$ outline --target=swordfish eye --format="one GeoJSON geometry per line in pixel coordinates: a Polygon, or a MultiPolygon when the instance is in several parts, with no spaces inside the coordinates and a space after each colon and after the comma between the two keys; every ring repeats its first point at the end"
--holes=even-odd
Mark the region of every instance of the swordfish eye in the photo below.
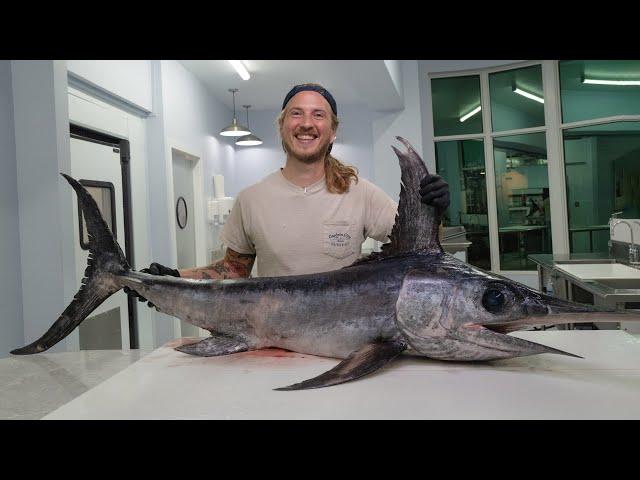
{"type": "Polygon", "coordinates": [[[483,307],[488,311],[495,314],[501,313],[510,302],[513,295],[507,287],[501,284],[490,284],[483,293],[482,302],[483,307]]]}

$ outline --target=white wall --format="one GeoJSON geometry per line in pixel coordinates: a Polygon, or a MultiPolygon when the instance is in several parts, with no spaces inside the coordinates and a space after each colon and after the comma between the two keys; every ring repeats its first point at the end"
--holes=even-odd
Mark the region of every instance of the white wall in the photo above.
{"type": "MultiPolygon", "coordinates": [[[[24,333],[26,342],[30,342],[40,337],[53,323],[75,294],[75,262],[73,258],[72,219],[63,208],[72,203],[72,191],[58,172],[70,171],[69,132],[67,100],[67,74],[65,61],[12,61],[13,108],[15,129],[15,142],[17,169],[17,185],[19,208],[20,254],[22,278],[24,333]]],[[[50,351],[65,351],[63,341],[50,351]]]]}
{"type": "MultiPolygon", "coordinates": [[[[152,260],[170,266],[175,266],[177,261],[176,247],[172,238],[171,227],[174,221],[173,213],[173,201],[169,196],[173,180],[171,176],[171,147],[177,148],[200,158],[202,165],[202,189],[205,200],[214,195],[212,178],[214,174],[222,174],[226,177],[233,174],[233,148],[226,139],[217,133],[231,121],[231,111],[210,94],[202,84],[177,61],[152,61],[152,100],[154,107],[153,115],[147,118],[149,211],[152,260]]],[[[175,337],[174,323],[167,315],[156,313],[154,340],[157,346],[175,337]]],[[[219,231],[207,222],[205,246],[208,260],[210,252],[217,248],[219,231]]],[[[202,214],[206,215],[206,200],[200,206],[202,214]]]]}
{"type": "MultiPolygon", "coordinates": [[[[379,186],[397,202],[399,198],[400,188],[400,169],[397,157],[391,148],[392,144],[401,150],[405,148],[396,140],[395,136],[400,136],[409,141],[418,153],[422,155],[423,146],[422,135],[422,119],[418,79],[418,62],[414,60],[406,60],[401,62],[402,89],[404,93],[404,109],[397,112],[386,113],[378,112],[374,117],[372,127],[373,132],[374,168],[375,183],[379,186]]],[[[422,157],[429,169],[433,168],[433,155],[422,157]]]]}
{"type": "Polygon", "coordinates": [[[0,226],[0,358],[6,357],[11,350],[24,345],[24,330],[22,318],[22,300],[20,254],[17,178],[13,113],[11,69],[11,61],[0,61],[0,226]]]}
{"type": "Polygon", "coordinates": [[[402,78],[402,62],[398,60],[384,60],[385,65],[393,82],[394,86],[400,97],[404,99],[403,83],[402,78]]]}
{"type": "MultiPolygon", "coordinates": [[[[163,115],[165,123],[165,137],[170,142],[175,142],[186,147],[203,160],[203,191],[205,199],[214,197],[213,174],[222,174],[226,177],[234,177],[235,169],[233,141],[227,137],[221,136],[217,133],[231,122],[232,112],[221,102],[212,96],[200,82],[177,61],[161,61],[162,77],[162,91],[163,115]]],[[[207,224],[207,232],[206,247],[209,252],[218,246],[218,235],[213,226],[207,224]]],[[[206,202],[200,206],[206,215],[206,202]]]]}
{"type": "MultiPolygon", "coordinates": [[[[235,138],[231,137],[228,141],[229,145],[233,145],[234,152],[233,169],[228,169],[229,175],[225,177],[225,194],[234,197],[243,189],[259,181],[284,165],[285,154],[282,148],[277,131],[276,121],[279,111],[275,110],[255,110],[249,109],[249,126],[252,132],[263,141],[262,145],[249,147],[235,146],[235,138]]],[[[237,111],[237,118],[239,123],[246,126],[246,110],[242,108],[242,112],[237,111]]],[[[226,121],[230,123],[231,117],[226,121]]]]}
{"type": "Polygon", "coordinates": [[[152,92],[152,66],[150,60],[103,60],[99,61],[87,60],[69,60],[67,63],[68,73],[79,78],[98,89],[148,112],[153,111],[152,92]]]}
{"type": "Polygon", "coordinates": [[[372,127],[373,113],[366,106],[345,105],[338,108],[340,123],[337,134],[337,139],[332,150],[332,154],[344,163],[357,167],[360,176],[375,183],[374,150],[374,140],[372,127]]]}

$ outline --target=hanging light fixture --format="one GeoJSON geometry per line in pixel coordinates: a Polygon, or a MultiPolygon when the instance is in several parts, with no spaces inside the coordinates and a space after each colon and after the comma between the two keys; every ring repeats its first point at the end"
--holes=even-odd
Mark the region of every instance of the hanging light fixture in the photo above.
{"type": "Polygon", "coordinates": [[[220,135],[227,136],[242,136],[247,135],[251,133],[248,128],[238,124],[236,119],[235,106],[235,94],[239,89],[228,89],[233,95],[233,120],[231,124],[220,131],[220,135]]]}
{"type": "MultiPolygon", "coordinates": [[[[240,138],[235,141],[236,145],[247,146],[253,146],[260,145],[264,142],[256,136],[251,133],[247,135],[240,138]]],[[[247,115],[247,126],[249,125],[248,110],[251,107],[251,105],[243,105],[243,108],[247,109],[246,113],[247,115]]]]}

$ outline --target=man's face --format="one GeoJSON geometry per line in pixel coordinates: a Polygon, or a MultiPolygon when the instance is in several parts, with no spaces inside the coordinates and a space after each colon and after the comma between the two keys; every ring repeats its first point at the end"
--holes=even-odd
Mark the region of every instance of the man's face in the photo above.
{"type": "Polygon", "coordinates": [[[305,163],[312,163],[324,158],[329,145],[334,141],[335,131],[332,127],[332,113],[330,105],[319,93],[311,91],[303,91],[293,96],[287,105],[281,130],[281,136],[288,154],[305,163]]]}

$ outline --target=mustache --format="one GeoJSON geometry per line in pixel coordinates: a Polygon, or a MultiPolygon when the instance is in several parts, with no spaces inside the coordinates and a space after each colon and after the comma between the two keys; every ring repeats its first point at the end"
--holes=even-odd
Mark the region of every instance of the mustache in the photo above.
{"type": "Polygon", "coordinates": [[[312,129],[304,130],[306,129],[299,129],[301,130],[297,130],[292,134],[297,135],[302,134],[318,136],[320,135],[312,129]]]}

